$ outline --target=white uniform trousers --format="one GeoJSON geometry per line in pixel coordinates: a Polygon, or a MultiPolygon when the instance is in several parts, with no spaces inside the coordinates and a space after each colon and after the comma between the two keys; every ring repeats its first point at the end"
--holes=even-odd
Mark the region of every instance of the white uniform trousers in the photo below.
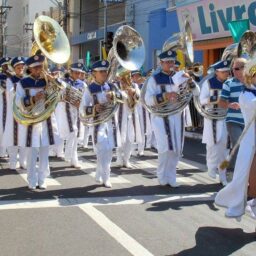
{"type": "Polygon", "coordinates": [[[167,150],[169,151],[167,151],[163,153],[158,153],[158,161],[157,176],[158,180],[161,185],[165,185],[170,184],[171,186],[176,184],[176,167],[178,163],[179,159],[179,158],[178,154],[173,151],[167,150]]]}
{"type": "Polygon", "coordinates": [[[122,146],[117,148],[117,162],[121,164],[125,165],[129,164],[129,162],[132,152],[134,148],[134,143],[130,142],[128,138],[123,144],[122,142],[122,146]]]}
{"type": "Polygon", "coordinates": [[[5,157],[6,155],[6,148],[4,147],[0,147],[0,157],[5,157]]]}
{"type": "Polygon", "coordinates": [[[9,156],[9,161],[10,169],[16,169],[17,164],[18,160],[18,153],[19,155],[19,162],[21,167],[25,169],[26,168],[27,156],[26,152],[27,150],[28,149],[16,146],[9,146],[11,147],[7,147],[7,151],[9,156]]]}
{"type": "Polygon", "coordinates": [[[140,143],[138,143],[138,153],[139,155],[143,155],[144,153],[144,149],[146,148],[148,148],[146,149],[151,148],[152,135],[151,134],[149,135],[145,135],[143,136],[142,134],[142,142],[140,143]]]}
{"type": "Polygon", "coordinates": [[[75,165],[74,166],[78,165],[78,161],[77,146],[77,137],[75,132],[71,132],[66,142],[65,151],[65,160],[71,163],[71,165],[75,165]]]}
{"type": "MultiPolygon", "coordinates": [[[[206,145],[206,156],[208,171],[210,172],[214,172],[218,173],[219,169],[219,165],[225,160],[228,154],[226,139],[222,140],[222,138],[220,141],[215,144],[211,145],[212,146],[206,145]]],[[[225,171],[224,169],[223,171],[225,171]]]]}
{"type": "Polygon", "coordinates": [[[109,180],[110,176],[112,156],[113,154],[112,149],[107,146],[108,142],[108,139],[106,138],[96,145],[97,158],[96,175],[96,180],[98,180],[102,179],[103,183],[105,183],[109,180]]]}
{"type": "Polygon", "coordinates": [[[88,147],[89,138],[91,135],[91,131],[90,127],[85,126],[84,129],[84,136],[83,143],[83,147],[86,148],[88,147]]]}
{"type": "Polygon", "coordinates": [[[55,148],[56,152],[57,157],[64,157],[64,141],[62,138],[61,141],[57,146],[56,144],[56,150],[55,148]]]}
{"type": "Polygon", "coordinates": [[[37,185],[41,186],[44,182],[46,177],[49,176],[49,148],[50,147],[47,146],[38,148],[33,147],[27,148],[27,170],[28,174],[27,178],[28,180],[29,186],[34,187],[37,185]],[[37,170],[36,166],[38,153],[39,155],[39,165],[37,170]]]}

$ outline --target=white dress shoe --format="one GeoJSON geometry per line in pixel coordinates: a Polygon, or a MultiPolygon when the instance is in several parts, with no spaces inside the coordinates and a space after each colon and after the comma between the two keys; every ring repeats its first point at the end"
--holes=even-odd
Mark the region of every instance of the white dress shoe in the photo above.
{"type": "Polygon", "coordinates": [[[31,190],[36,190],[36,186],[32,185],[28,185],[28,188],[31,190]]]}
{"type": "Polygon", "coordinates": [[[180,184],[176,182],[175,183],[171,182],[169,182],[169,184],[172,188],[176,188],[180,186],[180,184]]]}
{"type": "Polygon", "coordinates": [[[101,177],[96,177],[95,179],[96,183],[103,184],[103,181],[101,177]]]}
{"type": "Polygon", "coordinates": [[[216,179],[216,171],[214,170],[208,170],[208,176],[214,179],[216,179]]]}
{"type": "Polygon", "coordinates": [[[219,171],[219,180],[222,185],[225,186],[228,184],[226,175],[226,171],[219,171]]]}
{"type": "Polygon", "coordinates": [[[39,189],[46,189],[47,188],[47,184],[45,182],[41,184],[39,184],[39,189]]]}
{"type": "Polygon", "coordinates": [[[130,162],[126,162],[125,164],[124,162],[124,166],[127,168],[132,169],[133,167],[130,162]]]}
{"type": "Polygon", "coordinates": [[[123,161],[118,160],[114,162],[115,166],[118,166],[123,167],[124,165],[123,161]]]}
{"type": "Polygon", "coordinates": [[[168,182],[162,181],[158,181],[160,186],[164,186],[168,185],[168,182]]]}
{"type": "Polygon", "coordinates": [[[104,186],[107,188],[112,188],[112,185],[110,181],[108,180],[104,182],[104,186]]]}
{"type": "Polygon", "coordinates": [[[254,207],[250,205],[247,205],[246,207],[246,211],[249,212],[250,216],[254,219],[256,219],[256,206],[254,207]]]}
{"type": "Polygon", "coordinates": [[[72,167],[76,169],[82,169],[82,165],[79,163],[74,163],[76,164],[71,164],[71,168],[72,167]]]}

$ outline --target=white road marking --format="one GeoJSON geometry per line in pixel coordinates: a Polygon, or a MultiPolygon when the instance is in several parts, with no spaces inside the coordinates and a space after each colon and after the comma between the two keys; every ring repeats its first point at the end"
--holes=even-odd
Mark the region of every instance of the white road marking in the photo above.
{"type": "Polygon", "coordinates": [[[133,255],[138,256],[153,256],[153,254],[151,253],[123,230],[119,227],[102,213],[94,207],[90,206],[86,205],[88,206],[79,206],[79,208],[83,211],[89,216],[103,229],[119,243],[128,251],[133,255]]]}
{"type": "Polygon", "coordinates": [[[18,209],[35,208],[62,207],[87,205],[96,206],[109,205],[107,206],[116,205],[131,205],[152,204],[162,202],[169,202],[173,201],[177,202],[188,201],[210,201],[214,200],[215,193],[205,193],[201,194],[184,194],[167,196],[165,195],[156,195],[138,196],[108,197],[104,198],[100,197],[76,198],[47,199],[33,200],[0,200],[0,210],[18,209]]]}
{"type": "MultiPolygon", "coordinates": [[[[61,185],[56,179],[52,178],[46,178],[46,180],[45,181],[47,186],[59,186],[61,185]]],[[[17,170],[17,171],[19,174],[23,179],[24,181],[25,179],[26,183],[28,183],[27,178],[27,171],[25,170],[17,170]]]]}

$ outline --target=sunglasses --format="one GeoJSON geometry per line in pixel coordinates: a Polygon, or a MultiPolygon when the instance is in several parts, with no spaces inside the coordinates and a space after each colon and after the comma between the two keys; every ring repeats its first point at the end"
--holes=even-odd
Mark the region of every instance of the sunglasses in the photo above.
{"type": "Polygon", "coordinates": [[[240,66],[242,67],[233,67],[233,70],[238,71],[244,69],[244,66],[240,66]]]}

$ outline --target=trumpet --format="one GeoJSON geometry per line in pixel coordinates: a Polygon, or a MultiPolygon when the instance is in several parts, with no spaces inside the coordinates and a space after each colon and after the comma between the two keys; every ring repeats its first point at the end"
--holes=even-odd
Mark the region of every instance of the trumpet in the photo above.
{"type": "Polygon", "coordinates": [[[202,65],[199,63],[195,63],[190,67],[186,68],[186,72],[193,75],[197,77],[201,77],[203,74],[204,70],[203,65],[202,65]]]}

